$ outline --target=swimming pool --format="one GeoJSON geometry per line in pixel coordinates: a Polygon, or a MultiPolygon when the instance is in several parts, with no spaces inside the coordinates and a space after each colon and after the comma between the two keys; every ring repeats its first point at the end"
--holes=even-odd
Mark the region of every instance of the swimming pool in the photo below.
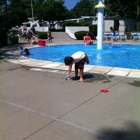
{"type": "MultiPolygon", "coordinates": [[[[56,45],[41,47],[33,48],[29,49],[32,55],[28,56],[29,58],[43,60],[51,61],[56,62],[64,62],[64,59],[66,56],[70,56],[77,51],[81,51],[86,52],[88,56],[90,61],[90,65],[100,66],[104,66],[117,67],[123,68],[140,69],[140,45],[124,44],[104,44],[104,46],[102,50],[97,50],[97,45],[93,45],[75,44],[70,44],[68,45],[56,45]]],[[[23,54],[23,52],[20,53],[23,54]]]]}

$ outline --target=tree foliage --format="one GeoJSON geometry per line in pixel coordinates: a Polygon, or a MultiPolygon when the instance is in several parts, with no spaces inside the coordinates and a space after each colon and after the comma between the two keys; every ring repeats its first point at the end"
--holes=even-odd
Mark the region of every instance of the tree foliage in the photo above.
{"type": "Polygon", "coordinates": [[[78,2],[72,10],[74,17],[75,18],[77,18],[83,16],[93,16],[94,12],[93,4],[93,0],[80,0],[82,1],[78,2]]]}
{"type": "MultiPolygon", "coordinates": [[[[13,26],[19,25],[28,20],[29,17],[32,17],[31,3],[32,1],[33,9],[34,12],[33,16],[40,20],[44,19],[42,20],[48,21],[52,23],[54,23],[54,21],[58,21],[66,19],[70,17],[71,13],[64,5],[64,0],[17,0],[5,0],[7,4],[8,3],[9,3],[8,7],[4,9],[4,14],[0,16],[0,19],[5,19],[9,20],[6,22],[9,23],[8,26],[8,28],[11,28],[13,26]]],[[[0,0],[0,12],[1,10],[2,0],[0,0]]],[[[5,25],[0,23],[1,24],[0,28],[5,25]]]]}
{"type": "Polygon", "coordinates": [[[128,17],[136,17],[136,16],[135,12],[137,11],[136,2],[135,2],[132,0],[127,1],[129,0],[123,0],[119,1],[121,0],[113,1],[115,0],[109,0],[111,1],[106,1],[105,5],[106,4],[105,14],[106,12],[109,16],[113,16],[128,17]]]}
{"type": "MultiPolygon", "coordinates": [[[[53,26],[54,22],[54,21],[58,21],[68,19],[75,18],[79,18],[82,16],[95,16],[97,13],[97,8],[96,10],[94,6],[98,4],[98,0],[81,0],[75,5],[73,9],[69,10],[64,6],[65,2],[64,0],[0,0],[0,28],[5,27],[7,27],[7,29],[11,28],[13,26],[19,25],[27,21],[29,17],[32,17],[31,3],[32,1],[33,9],[33,17],[35,17],[41,21],[42,19],[45,21],[49,21],[53,26]]],[[[105,15],[111,16],[115,16],[128,17],[139,18],[140,16],[137,16],[137,6],[140,6],[140,0],[134,0],[136,1],[130,0],[115,0],[117,1],[111,0],[105,0],[105,4],[106,6],[105,11],[105,15]]]]}
{"type": "MultiPolygon", "coordinates": [[[[113,16],[130,17],[134,17],[132,18],[136,17],[137,7],[138,4],[140,7],[140,0],[132,1],[134,0],[115,0],[117,1],[111,0],[106,0],[104,1],[106,6],[105,10],[105,14],[109,16],[113,16]]],[[[97,13],[97,9],[95,9],[95,5],[99,4],[98,3],[98,0],[80,0],[80,2],[78,2],[72,10],[73,14],[74,14],[74,18],[78,18],[82,16],[95,16],[97,13]]]]}
{"type": "Polygon", "coordinates": [[[64,5],[64,1],[62,0],[56,0],[58,1],[52,0],[49,0],[45,1],[41,8],[42,8],[43,18],[44,19],[49,21],[50,22],[62,20],[66,19],[66,14],[67,10],[65,6],[62,5],[64,5]]]}

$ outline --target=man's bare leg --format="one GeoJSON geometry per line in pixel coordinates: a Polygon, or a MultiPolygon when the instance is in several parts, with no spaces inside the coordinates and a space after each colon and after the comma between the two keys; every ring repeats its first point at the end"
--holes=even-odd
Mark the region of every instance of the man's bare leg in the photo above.
{"type": "Polygon", "coordinates": [[[83,69],[80,69],[80,77],[79,82],[83,82],[84,81],[83,78],[83,69]]]}

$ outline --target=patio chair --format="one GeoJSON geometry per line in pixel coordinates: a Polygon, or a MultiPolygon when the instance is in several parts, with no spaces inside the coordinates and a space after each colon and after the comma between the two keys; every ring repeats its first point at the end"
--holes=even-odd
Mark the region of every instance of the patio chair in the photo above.
{"type": "Polygon", "coordinates": [[[114,32],[112,36],[112,40],[114,40],[118,41],[119,39],[119,34],[115,32],[114,32]]]}
{"type": "Polygon", "coordinates": [[[131,38],[134,42],[135,39],[135,41],[140,39],[140,35],[135,32],[131,32],[131,38]]]}
{"type": "Polygon", "coordinates": [[[137,34],[139,37],[139,42],[140,40],[140,33],[137,33],[137,34]]]}
{"type": "Polygon", "coordinates": [[[104,40],[107,40],[107,37],[109,33],[104,33],[104,37],[103,35],[104,40]]]}
{"type": "Polygon", "coordinates": [[[119,35],[120,40],[122,41],[123,40],[127,40],[127,36],[123,33],[125,32],[120,32],[119,35]]]}
{"type": "Polygon", "coordinates": [[[111,40],[112,38],[113,33],[105,33],[104,36],[106,39],[107,40],[111,40]]]}

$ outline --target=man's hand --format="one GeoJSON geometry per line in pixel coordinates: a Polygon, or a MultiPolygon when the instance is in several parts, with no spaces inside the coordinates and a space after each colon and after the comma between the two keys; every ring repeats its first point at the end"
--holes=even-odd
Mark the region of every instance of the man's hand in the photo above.
{"type": "Polygon", "coordinates": [[[70,77],[70,74],[72,69],[72,65],[73,64],[69,65],[68,69],[68,73],[67,77],[70,77]]]}

